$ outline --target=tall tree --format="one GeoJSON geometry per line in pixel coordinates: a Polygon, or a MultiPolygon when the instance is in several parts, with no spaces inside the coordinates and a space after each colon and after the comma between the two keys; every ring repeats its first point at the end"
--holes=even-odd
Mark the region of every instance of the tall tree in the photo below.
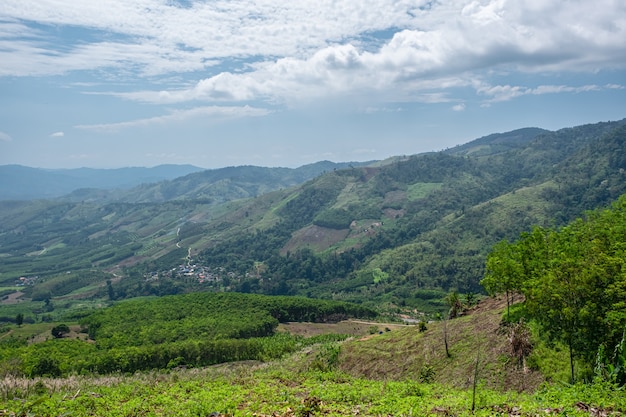
{"type": "Polygon", "coordinates": [[[515,291],[521,290],[521,284],[523,280],[522,268],[516,246],[511,244],[506,240],[502,240],[495,245],[487,258],[486,265],[486,272],[481,284],[490,295],[505,293],[507,305],[507,319],[509,318],[510,312],[510,306],[512,302],[512,297],[515,291]]]}
{"type": "Polygon", "coordinates": [[[574,363],[577,356],[591,364],[601,345],[610,349],[620,340],[626,322],[626,241],[626,196],[622,196],[609,210],[598,210],[558,230],[548,230],[536,228],[530,233],[523,234],[516,244],[499,243],[488,257],[487,274],[482,283],[490,293],[505,292],[512,288],[520,288],[526,297],[526,307],[531,317],[539,323],[550,339],[563,341],[568,347],[570,356],[570,369],[572,380],[575,376],[574,363]],[[511,280],[510,276],[515,276],[519,281],[511,280]]]}

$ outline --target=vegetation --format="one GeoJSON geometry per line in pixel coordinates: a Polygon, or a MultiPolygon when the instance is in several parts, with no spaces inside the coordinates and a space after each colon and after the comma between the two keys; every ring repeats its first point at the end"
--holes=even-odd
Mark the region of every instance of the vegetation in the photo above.
{"type": "MultiPolygon", "coordinates": [[[[311,180],[313,171],[276,171],[247,167],[197,173],[173,181],[139,187],[113,201],[94,198],[23,202],[0,201],[0,256],[4,267],[0,283],[5,288],[15,287],[18,278],[28,279],[20,299],[50,301],[58,308],[57,298],[92,300],[112,301],[139,296],[164,295],[206,290],[317,297],[425,310],[433,314],[447,309],[442,299],[451,289],[461,293],[480,293],[488,249],[502,239],[512,240],[535,225],[546,227],[565,225],[587,210],[608,205],[625,192],[624,121],[581,126],[553,132],[531,129],[489,136],[446,151],[400,158],[367,166],[354,165],[341,170],[330,164],[325,173],[311,180]],[[171,271],[186,263],[210,270],[211,280],[171,271]],[[283,184],[284,189],[272,191],[261,184],[283,184]],[[436,291],[440,296],[423,298],[425,291],[436,291]],[[222,193],[235,184],[241,192],[222,193]],[[203,186],[215,187],[210,193],[203,186]]],[[[36,319],[32,309],[24,312],[26,321],[36,319]]]]}
{"type": "Polygon", "coordinates": [[[357,305],[330,301],[318,301],[295,297],[271,297],[230,293],[195,293],[159,298],[129,300],[90,314],[80,320],[82,333],[90,337],[67,339],[71,327],[64,323],[53,326],[50,332],[55,339],[27,345],[25,338],[3,338],[0,342],[0,367],[4,374],[35,376],[66,376],[71,374],[127,372],[150,369],[164,369],[182,365],[195,367],[240,360],[267,360],[301,348],[305,342],[299,338],[275,333],[278,322],[295,321],[325,322],[341,320],[350,317],[371,318],[377,315],[372,311],[357,305]]]}
{"type": "Polygon", "coordinates": [[[0,381],[0,399],[4,414],[31,415],[171,415],[191,416],[195,415],[236,416],[263,415],[290,416],[351,415],[375,416],[384,415],[457,415],[461,416],[526,415],[619,415],[626,411],[626,403],[622,391],[610,382],[597,381],[590,384],[538,384],[536,371],[525,372],[506,360],[507,337],[496,333],[505,301],[486,300],[465,316],[450,321],[451,357],[443,355],[440,323],[432,323],[428,330],[420,333],[414,326],[399,326],[385,332],[357,340],[318,335],[308,340],[306,349],[293,351],[280,360],[263,363],[250,361],[211,367],[188,369],[179,366],[147,372],[101,376],[71,376],[63,379],[55,378],[55,362],[40,361],[39,370],[51,376],[29,379],[7,376],[0,381]],[[475,365],[476,350],[480,350],[480,370],[475,365]]]}
{"type": "MultiPolygon", "coordinates": [[[[571,379],[575,379],[575,359],[580,357],[589,372],[593,369],[594,361],[598,360],[597,366],[606,367],[606,353],[615,349],[615,358],[611,358],[611,365],[623,362],[623,351],[619,351],[626,328],[626,252],[626,196],[623,196],[608,209],[594,211],[568,225],[558,229],[535,228],[530,232],[524,233],[516,243],[501,242],[490,254],[487,261],[487,274],[482,282],[491,293],[506,292],[508,301],[511,291],[521,292],[525,297],[525,310],[530,318],[537,321],[549,339],[564,343],[569,350],[571,379]]],[[[612,375],[622,384],[626,383],[626,374],[619,370],[612,375]]]]}

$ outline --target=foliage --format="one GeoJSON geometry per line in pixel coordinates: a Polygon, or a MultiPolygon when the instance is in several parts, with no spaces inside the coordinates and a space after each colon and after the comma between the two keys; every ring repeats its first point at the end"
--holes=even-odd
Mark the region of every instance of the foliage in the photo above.
{"type": "Polygon", "coordinates": [[[197,367],[242,360],[267,360],[280,357],[310,343],[318,342],[323,339],[302,340],[298,337],[274,333],[279,321],[325,321],[351,317],[371,318],[375,316],[374,312],[361,306],[341,302],[313,300],[300,297],[273,297],[232,293],[193,293],[183,295],[122,301],[111,307],[97,311],[81,319],[81,324],[94,342],[62,338],[70,329],[66,324],[57,324],[51,331],[55,339],[29,345],[0,343],[0,364],[16,363],[11,372],[32,377],[47,375],[57,376],[72,374],[127,372],[149,369],[164,369],[179,366],[197,367]]]}
{"type": "Polygon", "coordinates": [[[59,324],[51,329],[51,333],[54,338],[61,338],[65,335],[70,332],[70,329],[68,325],[64,324],[59,324]]]}
{"type": "Polygon", "coordinates": [[[522,235],[519,241],[513,244],[503,243],[495,248],[490,255],[490,274],[485,279],[486,286],[494,292],[516,290],[523,292],[526,298],[526,309],[530,317],[538,321],[550,339],[562,341],[569,348],[571,376],[574,380],[574,367],[575,357],[580,357],[587,365],[591,364],[601,346],[605,349],[618,345],[626,322],[626,263],[626,194],[608,209],[589,212],[585,219],[578,219],[570,224],[557,230],[536,228],[531,232],[522,235]]]}
{"type": "Polygon", "coordinates": [[[621,385],[626,384],[626,330],[625,328],[621,341],[615,346],[612,357],[605,352],[605,345],[599,345],[594,371],[595,376],[600,379],[621,385]]]}
{"type": "MultiPolygon", "coordinates": [[[[0,284],[13,288],[20,277],[38,279],[34,284],[21,287],[26,298],[55,301],[58,297],[113,300],[150,295],[160,296],[202,290],[224,291],[346,299],[374,305],[382,302],[439,312],[446,308],[440,303],[413,296],[418,290],[467,293],[483,292],[478,280],[485,276],[485,260],[492,245],[530,231],[532,226],[561,226],[590,209],[608,204],[626,191],[623,179],[625,122],[621,121],[574,127],[554,132],[531,129],[487,136],[462,147],[345,169],[326,163],[326,173],[313,179],[309,174],[319,167],[303,167],[303,176],[287,170],[276,171],[247,167],[205,172],[175,181],[139,187],[116,202],[77,195],[61,201],[0,202],[0,242],[3,270],[0,284]],[[169,273],[189,260],[225,272],[221,278],[208,282],[169,273]],[[368,282],[362,273],[379,269],[386,279],[368,282]],[[298,239],[315,224],[326,226],[318,235],[298,239]],[[146,276],[154,272],[160,278],[151,282],[146,276]],[[272,184],[283,184],[278,191],[272,184]]],[[[13,319],[16,313],[6,314],[2,305],[0,317],[13,319]]],[[[34,319],[34,313],[25,311],[25,319],[34,319]]]]}
{"type": "Polygon", "coordinates": [[[313,224],[321,227],[325,227],[333,229],[347,229],[350,225],[353,219],[352,214],[344,209],[330,209],[321,212],[317,214],[313,220],[313,224]]]}

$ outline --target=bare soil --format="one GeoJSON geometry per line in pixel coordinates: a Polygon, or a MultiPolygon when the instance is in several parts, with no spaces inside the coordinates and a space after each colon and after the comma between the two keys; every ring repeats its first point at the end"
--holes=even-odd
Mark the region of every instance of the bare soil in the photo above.
{"type": "Polygon", "coordinates": [[[407,326],[400,324],[392,324],[353,320],[347,320],[335,323],[312,323],[292,322],[279,324],[278,329],[279,332],[287,332],[291,334],[306,337],[311,337],[324,334],[344,334],[359,337],[387,331],[391,329],[397,329],[407,326]]]}

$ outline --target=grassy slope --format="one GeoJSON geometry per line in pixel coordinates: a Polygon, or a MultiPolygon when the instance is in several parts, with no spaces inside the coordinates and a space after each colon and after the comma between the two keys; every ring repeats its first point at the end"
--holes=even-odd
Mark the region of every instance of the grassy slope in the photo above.
{"type": "MultiPolygon", "coordinates": [[[[502,300],[488,300],[466,316],[448,323],[452,357],[448,359],[443,355],[441,323],[431,324],[426,332],[420,334],[414,326],[394,327],[389,331],[344,342],[318,345],[279,361],[270,363],[251,362],[227,364],[201,369],[180,369],[123,376],[81,377],[27,380],[8,376],[0,381],[0,415],[17,415],[128,416],[133,415],[176,416],[273,416],[277,417],[416,415],[450,416],[537,415],[622,415],[626,410],[626,399],[621,392],[599,384],[567,386],[556,384],[534,389],[541,378],[538,374],[508,371],[511,366],[506,364],[506,336],[497,332],[503,308],[502,300]],[[475,411],[471,413],[473,366],[477,351],[482,352],[475,411]],[[434,382],[423,383],[420,368],[426,361],[435,368],[434,382]],[[510,382],[516,379],[518,385],[524,380],[523,387],[510,382]],[[524,387],[528,392],[517,392],[524,387]]],[[[358,334],[366,329],[353,324],[347,325],[358,334]]]]}
{"type": "Polygon", "coordinates": [[[340,356],[340,368],[350,374],[375,379],[393,379],[400,380],[430,373],[432,380],[465,389],[470,386],[473,376],[477,355],[479,360],[479,376],[482,382],[493,388],[522,391],[535,389],[544,379],[539,372],[521,369],[513,365],[510,358],[507,332],[500,327],[502,311],[506,304],[503,298],[484,300],[477,306],[467,312],[465,316],[445,322],[430,322],[425,333],[419,333],[416,326],[410,326],[370,337],[345,345],[340,356]],[[446,357],[444,339],[444,325],[447,329],[450,357],[446,357]]]}

